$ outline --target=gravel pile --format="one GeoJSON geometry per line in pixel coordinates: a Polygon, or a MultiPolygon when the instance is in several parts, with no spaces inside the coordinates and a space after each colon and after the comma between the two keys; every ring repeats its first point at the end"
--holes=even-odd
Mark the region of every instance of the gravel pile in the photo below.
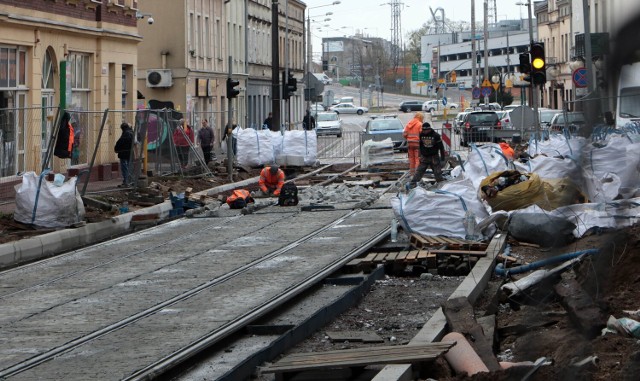
{"type": "Polygon", "coordinates": [[[377,191],[360,186],[353,186],[351,187],[344,184],[331,184],[333,185],[321,186],[316,186],[310,187],[300,192],[299,196],[300,202],[312,204],[318,204],[337,203],[371,201],[376,199],[379,195],[377,191]]]}

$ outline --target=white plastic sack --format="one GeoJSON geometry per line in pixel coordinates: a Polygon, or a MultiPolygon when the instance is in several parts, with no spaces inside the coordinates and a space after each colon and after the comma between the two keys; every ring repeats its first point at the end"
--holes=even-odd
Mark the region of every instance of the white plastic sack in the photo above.
{"type": "Polygon", "coordinates": [[[361,154],[361,167],[365,170],[369,165],[383,163],[392,162],[394,159],[393,143],[390,137],[381,141],[366,140],[362,145],[361,154]]]}
{"type": "Polygon", "coordinates": [[[477,190],[482,180],[490,174],[494,172],[502,171],[510,169],[506,158],[505,158],[499,145],[491,143],[480,146],[473,145],[467,159],[463,165],[463,171],[457,170],[451,173],[460,173],[463,179],[470,179],[475,189],[477,190]]]}
{"type": "Polygon", "coordinates": [[[602,146],[596,146],[592,144],[585,146],[584,151],[584,166],[587,170],[592,172],[595,179],[604,178],[606,173],[612,173],[617,175],[620,180],[620,186],[625,187],[637,187],[640,183],[639,166],[640,168],[640,143],[633,144],[625,137],[617,135],[607,139],[606,145],[602,146]]]}
{"type": "Polygon", "coordinates": [[[277,131],[270,131],[272,145],[273,147],[274,157],[278,158],[277,157],[282,155],[283,147],[283,141],[284,137],[281,132],[277,131]]]}
{"type": "Polygon", "coordinates": [[[523,163],[518,161],[514,162],[515,169],[523,173],[535,173],[542,179],[552,179],[569,178],[576,179],[580,173],[580,168],[577,162],[573,158],[569,157],[560,158],[539,155],[523,163]]]}
{"type": "Polygon", "coordinates": [[[530,140],[528,148],[528,154],[533,157],[539,154],[543,154],[549,156],[573,156],[577,161],[582,149],[586,145],[587,141],[584,137],[574,137],[568,138],[564,135],[560,134],[551,134],[548,140],[530,140]]]}
{"type": "Polygon", "coordinates": [[[27,224],[33,224],[40,227],[55,228],[69,226],[84,219],[85,211],[81,197],[76,187],[77,177],[69,179],[60,186],[57,186],[43,178],[38,193],[38,186],[41,178],[33,172],[28,172],[22,175],[22,183],[15,186],[16,193],[14,219],[19,222],[27,224]]]}
{"type": "Polygon", "coordinates": [[[271,141],[271,132],[267,130],[240,129],[237,134],[237,160],[239,165],[253,167],[262,166],[266,164],[270,164],[275,162],[275,158],[273,150],[273,145],[271,141]]]}
{"type": "Polygon", "coordinates": [[[314,165],[317,160],[317,138],[315,130],[292,130],[290,131],[285,131],[282,146],[282,155],[290,156],[291,157],[298,156],[303,158],[304,165],[314,165]]]}
{"type": "MultiPolygon", "coordinates": [[[[449,237],[465,238],[467,234],[464,225],[465,214],[468,207],[461,197],[451,192],[431,192],[418,187],[414,189],[407,195],[401,193],[391,199],[391,204],[395,215],[405,231],[427,236],[436,236],[441,235],[449,237]]],[[[472,210],[477,210],[481,213],[487,214],[475,206],[472,210]]],[[[482,220],[476,216],[476,224],[482,220]]]]}

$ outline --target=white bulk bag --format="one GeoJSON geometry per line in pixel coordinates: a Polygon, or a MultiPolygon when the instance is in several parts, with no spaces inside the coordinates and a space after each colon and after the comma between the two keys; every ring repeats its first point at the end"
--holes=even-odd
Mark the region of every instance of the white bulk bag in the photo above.
{"type": "Polygon", "coordinates": [[[15,186],[16,193],[14,219],[19,222],[49,228],[61,228],[69,226],[84,219],[85,211],[81,197],[76,188],[78,178],[74,177],[65,182],[61,186],[57,186],[52,182],[47,181],[42,174],[42,180],[33,172],[28,172],[22,175],[22,183],[15,186]]]}
{"type": "Polygon", "coordinates": [[[273,150],[273,145],[271,141],[271,132],[267,130],[239,129],[237,136],[237,160],[239,165],[253,167],[262,166],[266,164],[270,164],[275,162],[275,158],[273,150]]]}
{"type": "Polygon", "coordinates": [[[292,130],[290,131],[285,131],[282,146],[282,155],[290,157],[299,157],[303,158],[304,165],[315,165],[317,158],[317,138],[315,130],[292,130]]]}

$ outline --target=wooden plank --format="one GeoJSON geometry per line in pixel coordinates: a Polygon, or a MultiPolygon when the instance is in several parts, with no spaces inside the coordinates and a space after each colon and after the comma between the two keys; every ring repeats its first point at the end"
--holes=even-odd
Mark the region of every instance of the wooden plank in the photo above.
{"type": "Polygon", "coordinates": [[[450,331],[463,334],[490,371],[500,370],[501,368],[493,352],[492,344],[484,334],[482,328],[476,321],[474,314],[473,308],[466,297],[458,297],[447,300],[442,306],[450,331]]]}
{"type": "Polygon", "coordinates": [[[377,254],[375,253],[369,253],[361,262],[362,264],[369,263],[373,262],[377,254]]]}
{"type": "Polygon", "coordinates": [[[293,354],[285,357],[277,362],[262,369],[262,373],[272,373],[293,372],[314,369],[318,369],[334,367],[349,367],[379,364],[408,363],[432,360],[441,355],[454,345],[454,342],[440,342],[417,345],[384,346],[320,352],[293,354]]]}
{"type": "Polygon", "coordinates": [[[481,251],[461,250],[431,250],[429,251],[436,254],[449,255],[467,255],[477,257],[483,257],[487,255],[486,251],[481,251]]]}
{"type": "Polygon", "coordinates": [[[386,258],[386,261],[391,262],[395,261],[399,253],[400,252],[391,252],[393,253],[389,253],[386,258]]]}
{"type": "Polygon", "coordinates": [[[418,253],[417,259],[419,260],[423,260],[428,258],[429,251],[427,250],[419,250],[418,253]]]}
{"type": "Polygon", "coordinates": [[[404,261],[409,252],[407,250],[403,250],[399,252],[397,258],[396,256],[396,261],[404,261]]]}
{"type": "Polygon", "coordinates": [[[378,253],[375,257],[373,261],[377,263],[379,263],[383,262],[386,257],[389,253],[387,252],[381,252],[383,253],[378,253]]]}
{"type": "Polygon", "coordinates": [[[410,251],[405,259],[407,261],[415,261],[418,255],[418,251],[417,250],[414,250],[410,251]]]}
{"type": "Polygon", "coordinates": [[[427,255],[427,260],[426,258],[427,266],[428,268],[433,269],[437,268],[437,254],[430,251],[429,251],[427,255]]]}

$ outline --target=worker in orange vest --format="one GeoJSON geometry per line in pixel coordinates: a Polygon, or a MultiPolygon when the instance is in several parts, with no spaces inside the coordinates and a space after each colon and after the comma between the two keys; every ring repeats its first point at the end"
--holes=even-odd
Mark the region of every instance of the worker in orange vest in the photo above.
{"type": "Polygon", "coordinates": [[[423,113],[417,112],[412,120],[409,121],[405,127],[403,133],[404,138],[407,140],[408,148],[409,168],[410,176],[414,175],[419,164],[419,148],[420,144],[419,135],[422,129],[423,120],[424,118],[423,113]]]}
{"type": "Polygon", "coordinates": [[[513,149],[505,140],[501,140],[499,143],[502,152],[507,159],[512,160],[513,160],[514,156],[515,153],[513,149]]]}
{"type": "Polygon", "coordinates": [[[264,195],[268,195],[279,196],[282,188],[284,184],[285,176],[284,172],[276,165],[271,165],[262,169],[260,173],[259,185],[260,189],[264,195]]]}

